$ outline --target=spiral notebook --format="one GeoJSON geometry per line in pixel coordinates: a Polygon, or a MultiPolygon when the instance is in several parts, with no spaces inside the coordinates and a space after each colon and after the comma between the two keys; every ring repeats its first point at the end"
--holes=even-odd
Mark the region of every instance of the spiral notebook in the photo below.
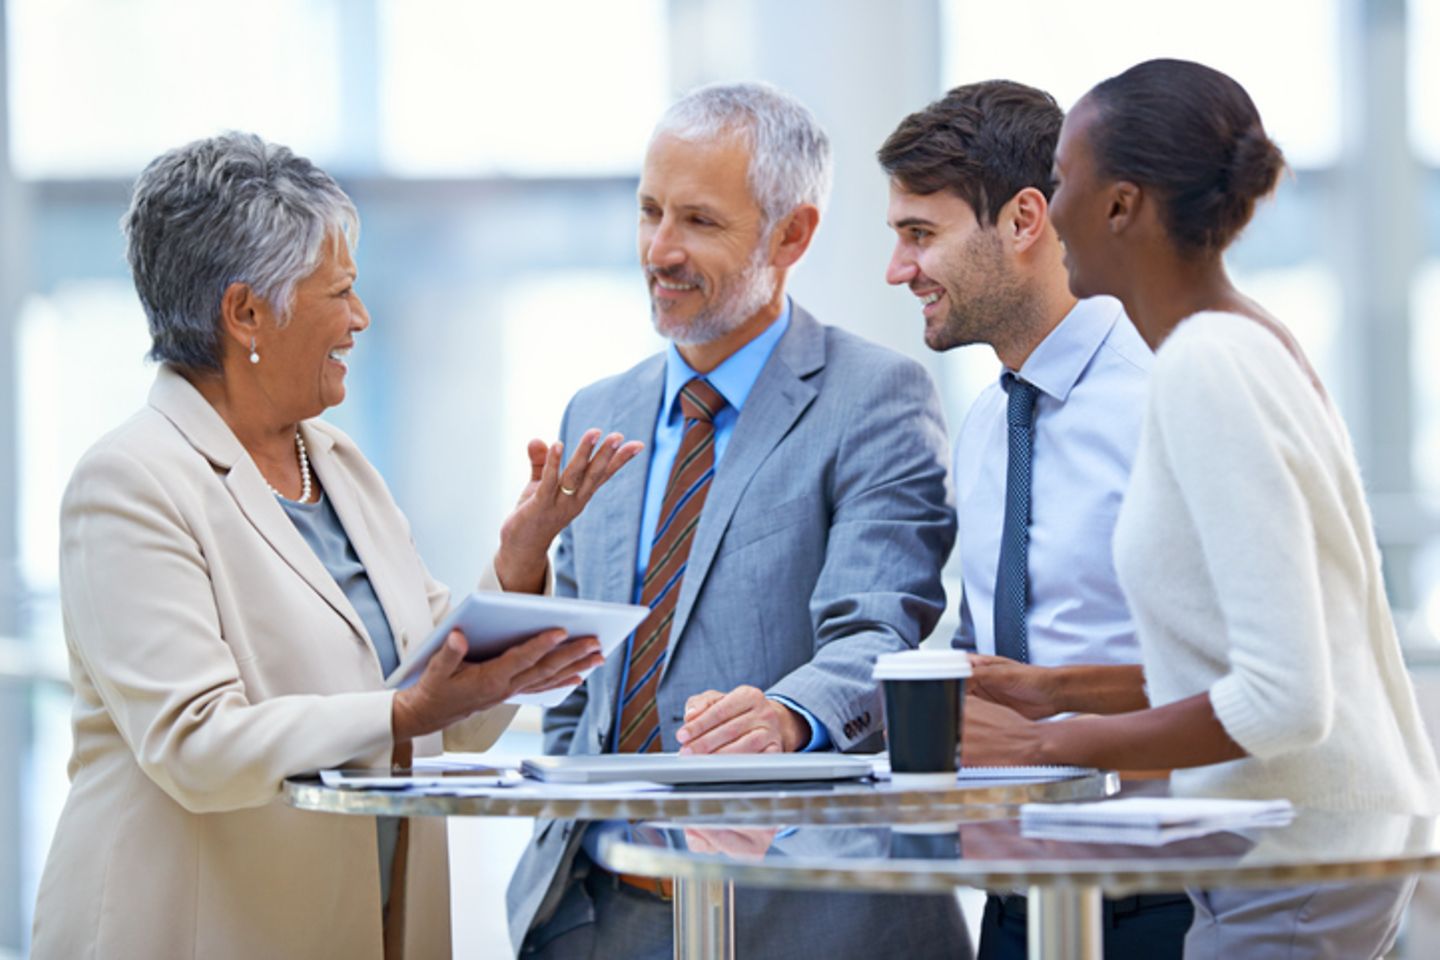
{"type": "Polygon", "coordinates": [[[1097,769],[1068,765],[1023,765],[1019,766],[993,766],[961,767],[957,773],[957,780],[962,783],[976,781],[1054,781],[1078,778],[1096,774],[1097,769]]]}
{"type": "MultiPolygon", "coordinates": [[[[1040,765],[1020,766],[962,766],[957,772],[957,782],[962,784],[982,782],[1046,782],[1070,779],[1092,775],[1099,772],[1092,768],[1062,765],[1040,765]]],[[[880,753],[872,758],[873,775],[876,779],[887,780],[892,777],[888,754],[880,753]]]]}

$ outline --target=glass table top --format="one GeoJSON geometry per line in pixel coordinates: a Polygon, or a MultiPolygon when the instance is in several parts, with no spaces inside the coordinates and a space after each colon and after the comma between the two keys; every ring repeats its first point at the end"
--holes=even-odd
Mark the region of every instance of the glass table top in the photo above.
{"type": "Polygon", "coordinates": [[[340,814],[399,816],[514,816],[590,820],[626,819],[707,820],[803,823],[860,823],[921,822],[935,819],[974,820],[1004,816],[1020,803],[1099,799],[1117,793],[1120,778],[1114,772],[1099,771],[1061,780],[1034,782],[989,781],[938,787],[901,787],[887,781],[855,780],[814,783],[736,784],[678,787],[657,792],[587,787],[584,791],[539,783],[452,795],[421,795],[378,789],[345,789],[324,786],[317,777],[295,777],[284,781],[283,801],[299,809],[340,814]]]}
{"type": "Polygon", "coordinates": [[[1018,819],[857,826],[774,824],[616,824],[599,845],[606,867],[618,872],[699,880],[727,880],[740,885],[917,893],[973,886],[1007,891],[1039,886],[1095,885],[1111,895],[1177,890],[1187,886],[1268,886],[1369,879],[1440,869],[1440,819],[1379,814],[1345,814],[1300,810],[1288,826],[1209,835],[1159,846],[1029,839],[1021,835],[1018,819]]]}

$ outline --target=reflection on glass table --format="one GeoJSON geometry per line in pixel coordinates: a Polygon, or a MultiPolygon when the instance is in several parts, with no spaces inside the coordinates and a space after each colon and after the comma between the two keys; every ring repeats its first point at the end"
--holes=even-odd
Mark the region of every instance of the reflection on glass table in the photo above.
{"type": "Polygon", "coordinates": [[[947,787],[906,788],[869,779],[839,781],[684,785],[666,789],[630,790],[623,785],[586,785],[583,790],[529,780],[510,786],[460,791],[453,794],[411,794],[391,790],[343,789],[324,785],[318,776],[289,778],[284,785],[284,801],[297,808],[328,813],[378,816],[521,816],[583,821],[617,819],[717,820],[732,823],[747,821],[805,823],[877,823],[976,820],[1008,815],[1009,809],[1021,803],[1101,799],[1116,793],[1120,784],[1116,772],[1097,771],[1062,780],[960,783],[947,787]]]}
{"type": "Polygon", "coordinates": [[[1335,814],[1301,810],[1289,826],[1208,835],[1159,846],[1037,840],[1021,836],[1016,819],[972,822],[917,833],[914,825],[874,826],[638,824],[607,836],[599,849],[606,868],[621,873],[676,878],[677,956],[732,957],[733,886],[747,886],[903,893],[942,892],[970,886],[1002,891],[1029,888],[1031,957],[1100,957],[1100,897],[1197,888],[1278,887],[1330,882],[1363,881],[1440,869],[1440,820],[1371,814],[1335,814]]]}

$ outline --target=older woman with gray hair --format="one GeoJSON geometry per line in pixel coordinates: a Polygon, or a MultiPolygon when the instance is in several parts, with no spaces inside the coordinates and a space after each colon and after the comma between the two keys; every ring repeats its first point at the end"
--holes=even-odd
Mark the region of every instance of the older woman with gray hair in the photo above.
{"type": "MultiPolygon", "coordinates": [[[[413,687],[396,693],[382,683],[408,647],[425,639],[449,608],[449,592],[429,576],[384,481],[347,436],[315,417],[345,399],[348,354],[371,321],[355,290],[358,213],[333,179],[305,159],[252,135],[228,134],[166,152],[143,171],[124,222],[130,263],[160,366],[147,406],[94,446],[78,464],[62,502],[61,592],[75,701],[71,787],[40,886],[33,943],[34,957],[449,957],[448,890],[443,823],[324,817],[293,811],[277,799],[287,775],[342,765],[383,766],[452,745],[483,750],[509,722],[511,695],[567,685],[600,660],[594,640],[545,632],[484,663],[464,662],[465,638],[456,630],[413,687]]],[[[563,468],[560,444],[530,443],[530,478],[481,586],[535,592],[549,588],[548,544],[641,445],[590,430],[563,468]]]]}

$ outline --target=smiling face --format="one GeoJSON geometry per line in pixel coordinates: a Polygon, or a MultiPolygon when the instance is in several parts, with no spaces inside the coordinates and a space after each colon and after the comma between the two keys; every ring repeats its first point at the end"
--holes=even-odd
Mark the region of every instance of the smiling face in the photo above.
{"type": "Polygon", "coordinates": [[[1064,247],[1064,259],[1071,292],[1080,298],[1119,292],[1113,277],[1117,259],[1107,221],[1110,202],[1107,185],[1100,177],[1091,143],[1090,131],[1098,120],[1098,109],[1087,96],[1079,101],[1065,119],[1057,146],[1054,168],[1055,189],[1051,202],[1051,220],[1064,247]]]}
{"type": "Polygon", "coordinates": [[[747,177],[750,147],[735,136],[708,141],[690,141],[662,133],[652,142],[646,156],[638,193],[639,211],[638,248],[651,298],[653,322],[658,333],[680,345],[711,343],[742,327],[778,295],[778,285],[761,209],[751,193],[747,177]]]}
{"type": "Polygon", "coordinates": [[[266,392],[277,410],[299,419],[310,418],[343,401],[346,393],[347,356],[357,333],[369,327],[369,315],[355,290],[356,268],[347,243],[334,233],[322,245],[322,258],[313,272],[296,284],[289,321],[269,332],[259,368],[266,376],[266,392]]]}
{"type": "Polygon", "coordinates": [[[929,194],[914,194],[892,179],[887,220],[897,237],[885,279],[892,285],[906,285],[921,300],[926,345],[937,352],[974,343],[1006,343],[1030,311],[1025,309],[1023,288],[1007,260],[998,229],[981,226],[971,205],[944,188],[929,194]]]}

